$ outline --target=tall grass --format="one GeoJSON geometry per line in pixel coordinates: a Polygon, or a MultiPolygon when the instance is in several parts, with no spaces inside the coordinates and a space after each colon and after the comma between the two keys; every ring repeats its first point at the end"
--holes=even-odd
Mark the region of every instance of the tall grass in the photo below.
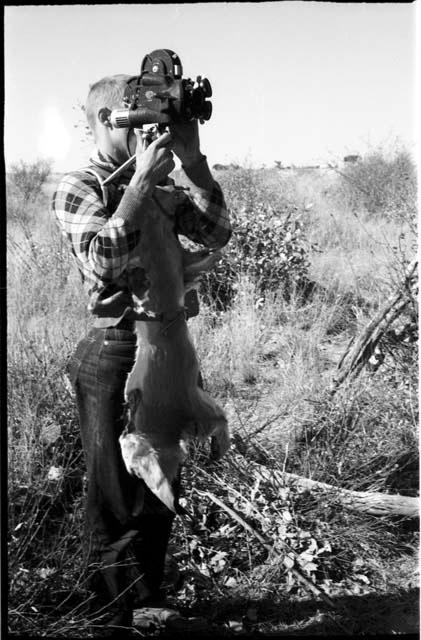
{"type": "MultiPolygon", "coordinates": [[[[260,284],[246,272],[238,274],[237,292],[225,312],[203,302],[201,313],[188,324],[199,355],[205,386],[225,406],[233,435],[233,453],[218,466],[210,467],[203,447],[192,448],[192,457],[184,472],[186,501],[202,527],[200,537],[179,521],[173,539],[185,579],[176,599],[183,605],[216,609],[232,616],[229,602],[255,592],[257,583],[276,599],[278,590],[300,593],[290,574],[277,562],[270,563],[243,530],[222,534],[234,524],[199,499],[195,489],[212,490],[239,510],[273,541],[285,535],[300,553],[305,553],[309,533],[320,549],[329,542],[309,576],[332,592],[349,589],[363,574],[372,586],[359,582],[360,590],[403,588],[411,570],[399,575],[390,563],[405,562],[414,545],[414,532],[363,517],[349,516],[325,499],[324,506],[290,488],[280,497],[235,466],[238,453],[245,453],[246,459],[354,489],[417,493],[417,363],[414,343],[389,344],[384,364],[374,375],[367,371],[332,398],[328,393],[337,362],[352,337],[356,335],[397,284],[404,265],[412,258],[415,241],[413,224],[400,208],[399,215],[373,213],[341,199],[342,177],[334,173],[286,177],[274,171],[243,170],[218,176],[231,207],[253,209],[255,201],[294,207],[301,213],[311,245],[310,274],[317,286],[307,298],[294,292],[284,297],[282,286],[262,297],[260,284]],[[285,511],[292,514],[292,520],[282,520],[285,511]]],[[[8,243],[9,511],[10,626],[11,632],[68,637],[87,636],[86,602],[89,597],[85,582],[90,570],[82,553],[83,525],[84,470],[74,400],[64,373],[65,362],[90,323],[78,274],[65,243],[48,212],[47,192],[54,188],[51,180],[26,208],[9,193],[8,243]]],[[[354,629],[362,623],[353,618],[354,629]]]]}

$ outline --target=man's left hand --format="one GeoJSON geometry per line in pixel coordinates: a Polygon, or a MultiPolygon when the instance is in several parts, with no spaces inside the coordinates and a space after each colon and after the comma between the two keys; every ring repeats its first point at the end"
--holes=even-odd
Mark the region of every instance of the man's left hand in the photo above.
{"type": "Polygon", "coordinates": [[[198,125],[198,120],[195,119],[191,121],[169,125],[169,130],[172,136],[173,140],[171,147],[173,151],[185,167],[192,165],[199,161],[202,157],[200,150],[200,145],[198,125]]]}

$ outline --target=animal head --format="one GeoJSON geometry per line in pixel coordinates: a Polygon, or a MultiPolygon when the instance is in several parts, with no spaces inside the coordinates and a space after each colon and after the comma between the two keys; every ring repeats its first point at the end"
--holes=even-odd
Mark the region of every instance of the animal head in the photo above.
{"type": "Polygon", "coordinates": [[[177,475],[178,469],[187,456],[187,448],[182,440],[175,447],[163,448],[157,451],[150,444],[140,433],[124,433],[119,437],[122,456],[128,472],[142,479],[150,489],[171,511],[175,511],[172,484],[177,475]]]}

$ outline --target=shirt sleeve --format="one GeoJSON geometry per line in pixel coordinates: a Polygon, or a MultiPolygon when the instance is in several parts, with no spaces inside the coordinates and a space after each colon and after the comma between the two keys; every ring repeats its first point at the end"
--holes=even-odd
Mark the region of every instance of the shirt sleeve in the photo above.
{"type": "Polygon", "coordinates": [[[231,224],[229,219],[229,215],[220,185],[215,181],[211,191],[195,187],[194,191],[182,198],[175,211],[177,232],[200,244],[213,249],[220,249],[227,244],[232,234],[231,224]]]}
{"type": "Polygon", "coordinates": [[[52,207],[62,231],[70,242],[72,251],[78,262],[82,275],[101,286],[115,281],[126,268],[131,253],[140,241],[139,219],[139,209],[151,202],[149,198],[132,187],[127,187],[118,207],[113,214],[105,207],[101,195],[101,190],[94,177],[82,172],[74,172],[63,177],[53,197],[52,207]]]}

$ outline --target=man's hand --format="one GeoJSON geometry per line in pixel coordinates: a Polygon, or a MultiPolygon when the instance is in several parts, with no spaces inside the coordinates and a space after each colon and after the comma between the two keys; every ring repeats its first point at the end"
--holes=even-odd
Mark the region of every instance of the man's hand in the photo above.
{"type": "Polygon", "coordinates": [[[191,121],[169,125],[169,129],[173,139],[172,148],[175,153],[185,167],[188,167],[198,162],[202,157],[200,150],[200,144],[197,118],[191,121]]]}
{"type": "Polygon", "coordinates": [[[171,134],[167,132],[164,133],[148,145],[147,139],[143,133],[139,130],[135,129],[137,141],[136,152],[136,168],[135,173],[130,182],[130,186],[133,186],[143,191],[146,195],[150,195],[157,184],[167,177],[170,172],[174,169],[175,165],[171,149],[173,146],[173,138],[171,134]]]}
{"type": "Polygon", "coordinates": [[[169,125],[170,131],[173,137],[172,149],[182,162],[183,168],[187,176],[193,185],[205,190],[211,191],[214,186],[214,180],[207,164],[206,157],[200,152],[199,130],[198,119],[187,122],[169,125]]]}

